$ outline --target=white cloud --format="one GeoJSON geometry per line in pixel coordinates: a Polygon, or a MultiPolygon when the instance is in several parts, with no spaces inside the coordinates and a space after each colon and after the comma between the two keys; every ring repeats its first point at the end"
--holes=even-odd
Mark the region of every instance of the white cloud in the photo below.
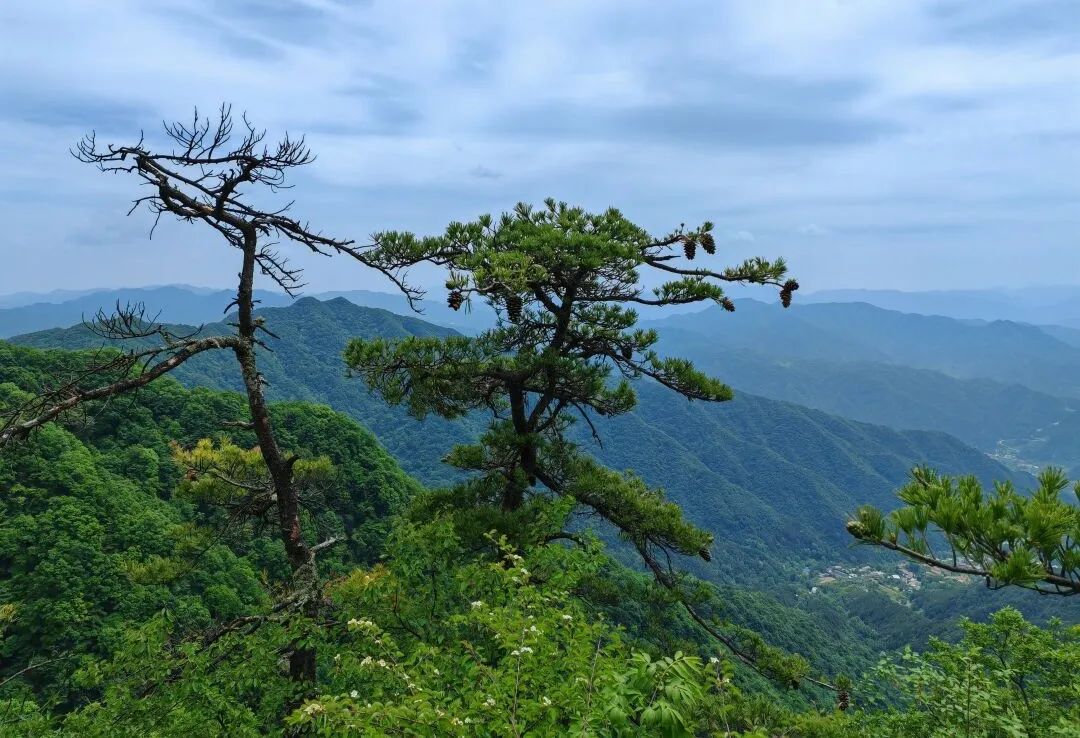
{"type": "MultiPolygon", "coordinates": [[[[212,281],[222,268],[201,250],[169,252],[168,243],[211,242],[211,235],[177,229],[148,251],[139,226],[115,225],[133,184],[82,170],[66,152],[80,132],[94,127],[111,141],[153,132],[160,121],[229,100],[272,131],[306,132],[320,159],[297,179],[298,212],[353,238],[383,227],[437,228],[440,223],[550,195],[600,208],[613,204],[660,233],[682,221],[715,220],[720,232],[767,255],[785,254],[808,286],[941,286],[1080,279],[1080,259],[1057,259],[1075,246],[1080,160],[1080,33],[1070,29],[1068,2],[961,3],[821,0],[659,5],[644,0],[510,4],[469,0],[454,3],[237,0],[8,1],[0,4],[0,152],[7,176],[0,186],[7,259],[0,289],[82,286],[102,280],[98,266],[106,254],[122,254],[113,282],[212,281]],[[64,251],[67,271],[41,270],[32,243],[64,251]],[[83,248],[88,230],[112,234],[116,244],[83,248]],[[831,236],[812,245],[790,234],[831,236]]],[[[307,275],[316,288],[355,287],[355,274],[316,259],[307,275]]]]}

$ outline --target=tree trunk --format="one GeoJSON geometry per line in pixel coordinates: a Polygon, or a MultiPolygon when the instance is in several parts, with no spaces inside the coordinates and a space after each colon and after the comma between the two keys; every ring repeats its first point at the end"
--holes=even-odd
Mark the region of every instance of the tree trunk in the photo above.
{"type": "MultiPolygon", "coordinates": [[[[307,600],[302,608],[305,615],[314,616],[318,605],[317,580],[312,553],[303,538],[300,519],[298,494],[293,483],[293,465],[296,459],[284,456],[277,442],[257,365],[255,352],[257,324],[253,315],[254,304],[253,289],[256,248],[256,236],[253,230],[245,238],[244,259],[237,296],[239,345],[234,350],[241,369],[254,431],[262,456],[273,482],[278,514],[279,534],[292,570],[295,588],[308,591],[300,593],[307,600]]],[[[313,649],[296,649],[290,655],[289,673],[292,679],[299,681],[314,681],[316,676],[316,655],[313,649]]]]}

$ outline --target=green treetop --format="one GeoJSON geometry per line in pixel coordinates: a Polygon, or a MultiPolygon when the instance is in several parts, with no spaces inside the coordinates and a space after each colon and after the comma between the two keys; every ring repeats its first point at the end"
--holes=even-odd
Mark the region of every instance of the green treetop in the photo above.
{"type": "Polygon", "coordinates": [[[671,565],[671,552],[708,559],[712,536],[683,519],[680,509],[634,475],[608,470],[580,451],[567,432],[579,420],[598,438],[593,419],[628,413],[637,403],[632,381],[648,377],[690,400],[723,401],[732,398],[731,389],[680,358],[661,357],[654,349],[658,333],[637,327],[636,305],[665,306],[713,302],[735,310],[723,287],[730,282],[777,286],[785,307],[799,284],[787,277],[784,261],[755,258],[719,271],[694,264],[699,249],[710,257],[717,251],[709,222],[696,229],[679,228],[664,237],[655,237],[613,209],[597,214],[550,200],[539,210],[523,204],[499,218],[484,215],[472,223],[452,223],[441,236],[420,238],[406,232],[377,234],[375,256],[396,263],[425,259],[448,269],[448,304],[456,309],[476,298],[487,300],[498,316],[497,326],[474,337],[413,337],[400,340],[352,340],[345,351],[347,365],[390,403],[404,403],[418,419],[432,413],[449,418],[481,413],[491,419],[478,443],[456,447],[446,461],[472,475],[452,493],[454,506],[466,506],[468,522],[480,533],[496,528],[520,545],[574,536],[561,530],[567,509],[578,505],[614,524],[665,586],[675,587],[677,577],[671,565]],[[551,507],[553,497],[572,503],[551,507]]]}
{"type": "Polygon", "coordinates": [[[711,255],[716,251],[709,222],[692,231],[682,227],[663,238],[654,237],[613,209],[596,215],[549,199],[541,210],[522,204],[498,219],[484,215],[472,223],[452,223],[441,237],[419,239],[403,232],[377,235],[377,245],[398,260],[424,258],[449,267],[449,304],[456,308],[477,295],[487,300],[500,318],[496,327],[473,337],[353,340],[346,350],[347,364],[391,403],[406,403],[417,418],[432,413],[451,418],[486,410],[492,421],[478,444],[457,447],[447,461],[479,475],[472,488],[482,502],[514,514],[536,493],[569,496],[613,522],[649,560],[655,547],[708,558],[709,535],[683,522],[677,509],[635,477],[609,472],[580,454],[565,434],[575,420],[582,420],[596,433],[591,417],[628,413],[637,401],[630,381],[647,376],[689,399],[724,401],[732,396],[728,386],[696,370],[687,359],[660,357],[654,349],[657,332],[637,328],[635,305],[667,306],[712,301],[734,310],[721,285],[726,282],[779,285],[785,305],[798,284],[785,278],[785,262],[756,258],[722,271],[688,265],[700,249],[711,255]],[[669,279],[648,293],[642,281],[646,274],[669,279]]]}

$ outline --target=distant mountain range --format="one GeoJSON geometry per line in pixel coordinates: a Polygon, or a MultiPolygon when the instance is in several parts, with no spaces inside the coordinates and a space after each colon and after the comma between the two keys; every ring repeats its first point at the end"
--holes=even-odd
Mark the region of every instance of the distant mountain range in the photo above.
{"type": "MultiPolygon", "coordinates": [[[[130,288],[107,288],[79,291],[59,290],[46,293],[23,292],[0,296],[0,338],[53,328],[70,326],[81,321],[92,319],[99,309],[109,313],[118,305],[142,303],[149,318],[159,315],[161,321],[174,324],[197,325],[219,321],[234,297],[233,290],[177,285],[165,285],[130,288]]],[[[384,309],[403,315],[417,315],[429,321],[467,333],[476,332],[494,324],[495,314],[483,299],[473,299],[456,312],[440,299],[421,299],[411,306],[403,293],[366,290],[331,291],[291,297],[280,292],[257,290],[256,295],[262,307],[284,307],[307,295],[323,301],[341,297],[359,305],[384,309]]],[[[693,312],[698,306],[676,306],[674,312],[693,312]]],[[[643,305],[642,315],[658,314],[658,309],[643,305]]]]}
{"type": "MultiPolygon", "coordinates": [[[[62,326],[69,326],[84,320],[91,320],[100,309],[110,313],[119,301],[120,305],[141,303],[145,306],[148,319],[160,314],[161,319],[170,323],[197,325],[221,320],[236,293],[226,290],[199,290],[185,286],[165,286],[161,287],[122,289],[94,291],[57,302],[37,302],[0,309],[0,338],[62,326]]],[[[282,294],[266,291],[257,291],[256,297],[265,306],[289,305],[293,300],[282,294]]]]}
{"type": "Polygon", "coordinates": [[[799,294],[799,302],[804,303],[865,302],[879,307],[902,312],[946,316],[960,319],[1009,320],[1040,325],[1062,325],[1080,329],[1080,286],[1045,286],[1041,287],[973,290],[917,291],[838,289],[799,294]]]}
{"type": "MultiPolygon", "coordinates": [[[[753,300],[738,300],[734,315],[715,308],[669,316],[646,324],[662,328],[662,349],[695,359],[702,368],[721,377],[740,390],[817,409],[847,418],[903,429],[942,430],[1019,468],[1031,469],[1050,462],[1080,471],[1080,434],[1068,433],[1080,420],[1080,329],[1003,321],[965,320],[896,312],[861,303],[796,304],[789,310],[753,300]]],[[[0,309],[0,337],[71,325],[117,302],[141,302],[170,322],[190,324],[216,323],[233,297],[230,291],[176,285],[126,290],[100,290],[68,299],[68,292],[45,295],[57,301],[0,309]]],[[[421,313],[412,312],[401,294],[357,290],[322,294],[321,299],[343,297],[349,302],[471,333],[491,325],[495,317],[489,307],[478,300],[469,312],[455,312],[441,302],[424,300],[421,313]]],[[[259,295],[264,307],[286,306],[294,301],[280,293],[266,292],[259,295]]],[[[335,337],[339,350],[350,335],[342,330],[335,337]]],[[[305,345],[305,333],[297,331],[297,345],[305,345]]],[[[44,296],[24,294],[26,300],[44,296]]]]}
{"type": "Polygon", "coordinates": [[[786,312],[775,306],[751,300],[739,300],[735,313],[726,313],[718,307],[649,323],[674,339],[676,330],[684,342],[707,342],[715,348],[763,353],[788,359],[873,362],[931,370],[959,379],[985,378],[1005,383],[1019,384],[1053,396],[1080,397],[1080,348],[1056,337],[1035,326],[1010,321],[972,322],[943,317],[901,313],[862,303],[795,304],[786,312]]]}

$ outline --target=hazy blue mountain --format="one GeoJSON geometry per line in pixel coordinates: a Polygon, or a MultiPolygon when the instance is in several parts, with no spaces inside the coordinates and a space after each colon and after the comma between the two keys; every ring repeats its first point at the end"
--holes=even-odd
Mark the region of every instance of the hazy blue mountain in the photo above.
{"type": "Polygon", "coordinates": [[[1074,328],[1056,325],[1040,325],[1039,328],[1044,332],[1071,346],[1080,347],[1080,328],[1074,328]]]}
{"type": "Polygon", "coordinates": [[[726,313],[718,307],[649,323],[673,341],[678,340],[682,345],[703,344],[711,346],[710,350],[747,351],[788,359],[873,362],[928,369],[961,379],[985,378],[1008,384],[1021,384],[1050,396],[1080,397],[1080,349],[1033,326],[1009,321],[978,322],[890,311],[864,303],[797,304],[788,309],[751,300],[739,300],[735,313],[726,313]]]}
{"type": "Polygon", "coordinates": [[[911,292],[892,290],[838,289],[799,294],[799,299],[803,304],[834,302],[863,302],[891,310],[928,315],[939,315],[963,319],[1010,320],[1035,324],[1057,324],[1080,328],[1080,286],[1067,285],[1024,288],[1005,288],[978,290],[955,290],[911,292]]]}
{"type": "MultiPolygon", "coordinates": [[[[236,294],[229,290],[208,290],[183,286],[164,286],[147,288],[126,288],[96,291],[59,302],[43,302],[0,309],[0,338],[74,324],[93,317],[100,308],[111,313],[118,301],[122,304],[142,302],[146,307],[148,316],[152,317],[160,312],[160,319],[169,323],[198,324],[221,320],[227,306],[236,294]]],[[[255,295],[265,306],[286,305],[293,300],[284,294],[260,290],[255,295]]]]}
{"type": "Polygon", "coordinates": [[[0,294],[0,308],[7,308],[40,303],[57,303],[74,299],[100,291],[100,287],[81,290],[67,290],[61,289],[44,292],[21,291],[12,293],[0,294]]]}

